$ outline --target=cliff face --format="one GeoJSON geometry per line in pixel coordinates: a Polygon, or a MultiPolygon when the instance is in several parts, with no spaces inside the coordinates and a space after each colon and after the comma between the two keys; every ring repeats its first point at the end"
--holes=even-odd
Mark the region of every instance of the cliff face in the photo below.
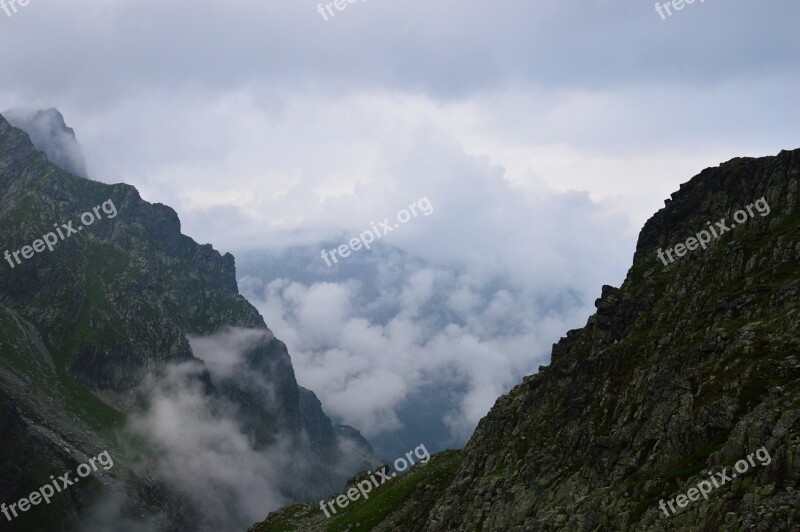
{"type": "MultiPolygon", "coordinates": [[[[62,170],[34,147],[27,134],[13,127],[0,116],[0,253],[7,251],[0,264],[0,388],[5,389],[23,413],[84,452],[99,452],[113,445],[113,435],[136,405],[137,394],[147,376],[161,372],[168,364],[196,360],[187,336],[202,337],[238,328],[264,331],[242,356],[242,372],[255,378],[212,378],[207,371],[203,377],[209,395],[219,397],[233,408],[235,419],[256,449],[263,449],[279,440],[293,441],[310,452],[304,457],[311,466],[306,478],[294,479],[289,496],[308,497],[331,491],[356,470],[375,461],[368,444],[337,432],[316,398],[303,401],[285,345],[271,335],[259,313],[238,293],[233,256],[221,255],[209,245],[199,245],[181,233],[177,213],[167,206],[144,202],[132,186],[95,183],[62,170]],[[342,446],[358,445],[365,459],[353,465],[351,457],[342,457],[342,446]],[[353,471],[336,469],[345,461],[353,471]]],[[[2,487],[3,500],[10,499],[21,483],[2,487]]],[[[3,435],[3,441],[22,441],[12,433],[3,435]]]]}
{"type": "MultiPolygon", "coordinates": [[[[800,528],[800,282],[800,149],[761,159],[738,159],[704,171],[682,187],[642,229],[632,267],[621,289],[604,286],[596,310],[583,329],[571,331],[553,347],[552,362],[497,401],[458,458],[460,464],[441,490],[425,489],[442,483],[423,479],[379,519],[373,530],[475,531],[586,530],[787,530],[800,528]],[[690,242],[694,249],[666,264],[656,256],[709,228],[709,222],[720,231],[705,250],[690,242]],[[687,501],[685,494],[699,498],[697,485],[712,478],[721,482],[704,497],[687,501]],[[726,481],[721,475],[731,476],[748,456],[747,470],[726,481]],[[746,221],[733,221],[738,210],[745,209],[746,221]],[[762,197],[769,209],[754,205],[762,197]],[[715,224],[725,218],[726,231],[715,224]]],[[[435,457],[426,467],[435,472],[445,458],[435,457]]],[[[372,500],[352,512],[369,513],[372,500]]]]}

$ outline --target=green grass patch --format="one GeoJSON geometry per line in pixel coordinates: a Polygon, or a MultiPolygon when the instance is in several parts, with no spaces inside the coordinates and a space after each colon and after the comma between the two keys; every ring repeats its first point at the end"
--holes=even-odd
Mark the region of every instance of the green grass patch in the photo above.
{"type": "Polygon", "coordinates": [[[462,451],[445,451],[433,457],[428,464],[414,467],[407,474],[400,476],[381,486],[371,494],[369,499],[365,501],[360,499],[354,503],[350,503],[348,507],[337,511],[338,515],[333,520],[328,528],[328,532],[359,531],[367,532],[384,520],[407,501],[418,487],[422,483],[434,485],[436,494],[445,489],[452,481],[461,464],[462,458],[462,451]]]}

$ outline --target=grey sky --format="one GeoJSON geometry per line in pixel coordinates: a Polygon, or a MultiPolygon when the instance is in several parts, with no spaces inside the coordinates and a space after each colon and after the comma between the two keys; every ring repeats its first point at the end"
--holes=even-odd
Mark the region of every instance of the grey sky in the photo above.
{"type": "MultiPolygon", "coordinates": [[[[556,187],[589,190],[595,200],[613,196],[617,207],[632,216],[635,228],[681,182],[703,167],[737,155],[762,155],[798,145],[798,75],[800,8],[795,1],[712,0],[696,2],[662,21],[650,2],[502,1],[497,2],[372,0],[352,4],[326,23],[312,1],[159,2],[115,0],[108,2],[38,0],[9,17],[0,14],[0,42],[4,50],[0,71],[0,100],[5,106],[59,107],[82,138],[98,178],[142,181],[166,165],[173,166],[207,153],[210,142],[224,159],[226,126],[240,130],[242,115],[271,122],[309,118],[289,115],[292,99],[309,100],[321,105],[340,106],[349,97],[363,110],[364,95],[385,99],[416,98],[443,114],[436,126],[451,133],[471,154],[488,156],[507,169],[518,183],[529,173],[556,187]],[[231,107],[228,120],[210,114],[209,106],[220,113],[229,99],[248,100],[248,109],[231,107]],[[166,129],[172,137],[162,138],[157,132],[166,129]]],[[[313,132],[332,139],[344,125],[316,115],[307,130],[292,132],[282,140],[295,146],[320,143],[313,132]]],[[[390,112],[415,113],[434,121],[434,113],[392,105],[379,117],[372,108],[366,112],[374,120],[391,120],[390,112]]],[[[189,176],[169,175],[172,185],[189,176]]],[[[347,139],[351,148],[363,138],[347,139]]],[[[369,127],[363,122],[353,129],[363,131],[369,127]]],[[[267,158],[253,162],[269,166],[267,158]]]]}
{"type": "Polygon", "coordinates": [[[305,0],[289,2],[241,0],[227,3],[175,1],[50,2],[42,0],[1,21],[4,49],[25,51],[4,56],[3,82],[48,97],[60,97],[66,84],[82,91],[84,102],[93,105],[97,95],[112,99],[142,87],[161,87],[172,91],[178,83],[193,83],[216,90],[230,90],[244,83],[263,82],[296,89],[306,84],[319,90],[370,89],[412,91],[446,99],[518,85],[543,88],[603,90],[650,86],[684,88],[770,80],[787,82],[796,79],[798,6],[789,0],[766,2],[739,0],[696,2],[662,22],[649,2],[613,1],[501,1],[489,4],[472,0],[435,2],[384,0],[357,3],[325,23],[316,11],[316,2],[305,0]]]}
{"type": "MultiPolygon", "coordinates": [[[[503,299],[503,315],[521,319],[525,333],[513,341],[475,322],[476,353],[495,353],[505,361],[474,363],[475,386],[461,425],[473,424],[508,386],[550,354],[546,347],[570,326],[582,325],[603,283],[620,284],[630,263],[639,227],[679,185],[704,169],[736,156],[761,156],[800,146],[800,4],[795,0],[699,0],[663,21],[650,1],[500,0],[377,0],[357,1],[325,22],[313,0],[156,1],[152,0],[33,0],[10,18],[0,11],[0,109],[58,107],[83,144],[91,177],[106,182],[129,181],[148,199],[174,206],[188,235],[222,249],[305,245],[363,230],[426,195],[437,210],[428,220],[411,222],[386,241],[448,271],[436,272],[455,307],[502,276],[519,289],[515,298],[503,299]],[[585,307],[554,316],[534,302],[574,290],[585,307]],[[477,377],[493,378],[491,367],[504,372],[485,387],[477,377]]],[[[399,336],[344,310],[336,323],[359,329],[349,338],[352,374],[340,360],[312,375],[323,347],[303,344],[302,332],[326,324],[302,313],[323,303],[346,308],[356,292],[347,287],[295,287],[286,283],[273,288],[261,309],[286,329],[272,328],[300,352],[298,377],[351,424],[372,420],[382,411],[355,412],[364,402],[342,387],[369,362],[377,372],[388,370],[364,347],[370,334],[378,335],[388,351],[404,352],[399,336]]],[[[420,342],[419,357],[455,365],[447,333],[420,342]]],[[[399,398],[411,392],[410,365],[391,375],[399,398]]],[[[488,299],[464,311],[477,321],[495,309],[488,299]]],[[[378,395],[390,379],[362,383],[378,395]]],[[[425,316],[412,313],[409,331],[425,324],[425,316]]],[[[391,411],[399,399],[386,395],[383,407],[391,411]]],[[[437,287],[420,291],[427,299],[439,294],[437,287]]]]}

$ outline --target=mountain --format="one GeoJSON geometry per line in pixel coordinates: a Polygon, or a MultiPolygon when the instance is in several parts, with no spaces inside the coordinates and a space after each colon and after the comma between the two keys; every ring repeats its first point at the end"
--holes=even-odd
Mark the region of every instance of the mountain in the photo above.
{"type": "Polygon", "coordinates": [[[704,171],[682,186],[642,228],[632,266],[620,289],[605,285],[585,328],[571,331],[553,347],[551,362],[498,400],[463,450],[443,453],[374,491],[368,500],[359,500],[328,521],[317,505],[296,506],[274,513],[250,530],[343,530],[357,523],[361,530],[426,531],[641,530],[800,530],[800,149],[758,159],[738,158],[704,171]]]}
{"type": "Polygon", "coordinates": [[[3,112],[3,116],[11,125],[28,133],[36,149],[45,153],[54,164],[69,172],[82,177],[88,177],[84,156],[73,129],[67,126],[61,113],[57,109],[51,108],[45,110],[13,109],[3,112]]]}
{"type": "Polygon", "coordinates": [[[353,428],[334,426],[313,392],[298,387],[286,345],[275,338],[257,311],[238,293],[234,258],[182,235],[177,213],[167,206],[145,202],[131,185],[96,183],[62,169],[37,150],[29,136],[0,116],[0,302],[0,416],[4,421],[0,447],[0,501],[16,501],[47,481],[107,449],[117,464],[94,491],[70,487],[70,496],[12,523],[18,529],[69,529],[109,509],[112,499],[119,508],[118,518],[142,519],[158,529],[217,529],[236,525],[279,501],[310,500],[333,492],[354,473],[379,463],[370,446],[353,428]],[[256,498],[263,491],[273,498],[256,498]]]}

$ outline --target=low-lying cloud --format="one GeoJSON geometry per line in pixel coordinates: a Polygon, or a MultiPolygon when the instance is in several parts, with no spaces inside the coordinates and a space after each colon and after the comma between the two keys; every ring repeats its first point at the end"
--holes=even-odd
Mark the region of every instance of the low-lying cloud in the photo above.
{"type": "Polygon", "coordinates": [[[206,365],[196,361],[169,366],[161,375],[152,377],[144,388],[148,404],[146,410],[131,417],[129,432],[154,450],[146,466],[169,487],[188,499],[201,514],[204,525],[212,530],[243,529],[255,522],[263,520],[269,512],[291,502],[285,495],[287,470],[300,476],[305,466],[300,452],[292,446],[288,438],[279,440],[268,449],[257,449],[236,421],[236,407],[215,394],[209,394],[206,387],[207,369],[213,379],[235,377],[243,372],[242,355],[270,333],[263,331],[231,329],[217,336],[190,339],[196,356],[207,361],[206,365]]]}
{"type": "Polygon", "coordinates": [[[444,414],[444,421],[451,431],[452,441],[462,443],[495,401],[522,377],[548,361],[549,343],[589,313],[577,298],[539,303],[532,294],[502,289],[492,292],[468,276],[437,268],[426,268],[410,273],[399,282],[387,287],[378,300],[365,298],[359,281],[339,283],[323,282],[308,285],[280,278],[264,286],[254,278],[243,279],[243,288],[291,350],[299,382],[317,393],[330,413],[372,437],[402,427],[396,411],[431,385],[456,395],[457,408],[444,414]]]}

